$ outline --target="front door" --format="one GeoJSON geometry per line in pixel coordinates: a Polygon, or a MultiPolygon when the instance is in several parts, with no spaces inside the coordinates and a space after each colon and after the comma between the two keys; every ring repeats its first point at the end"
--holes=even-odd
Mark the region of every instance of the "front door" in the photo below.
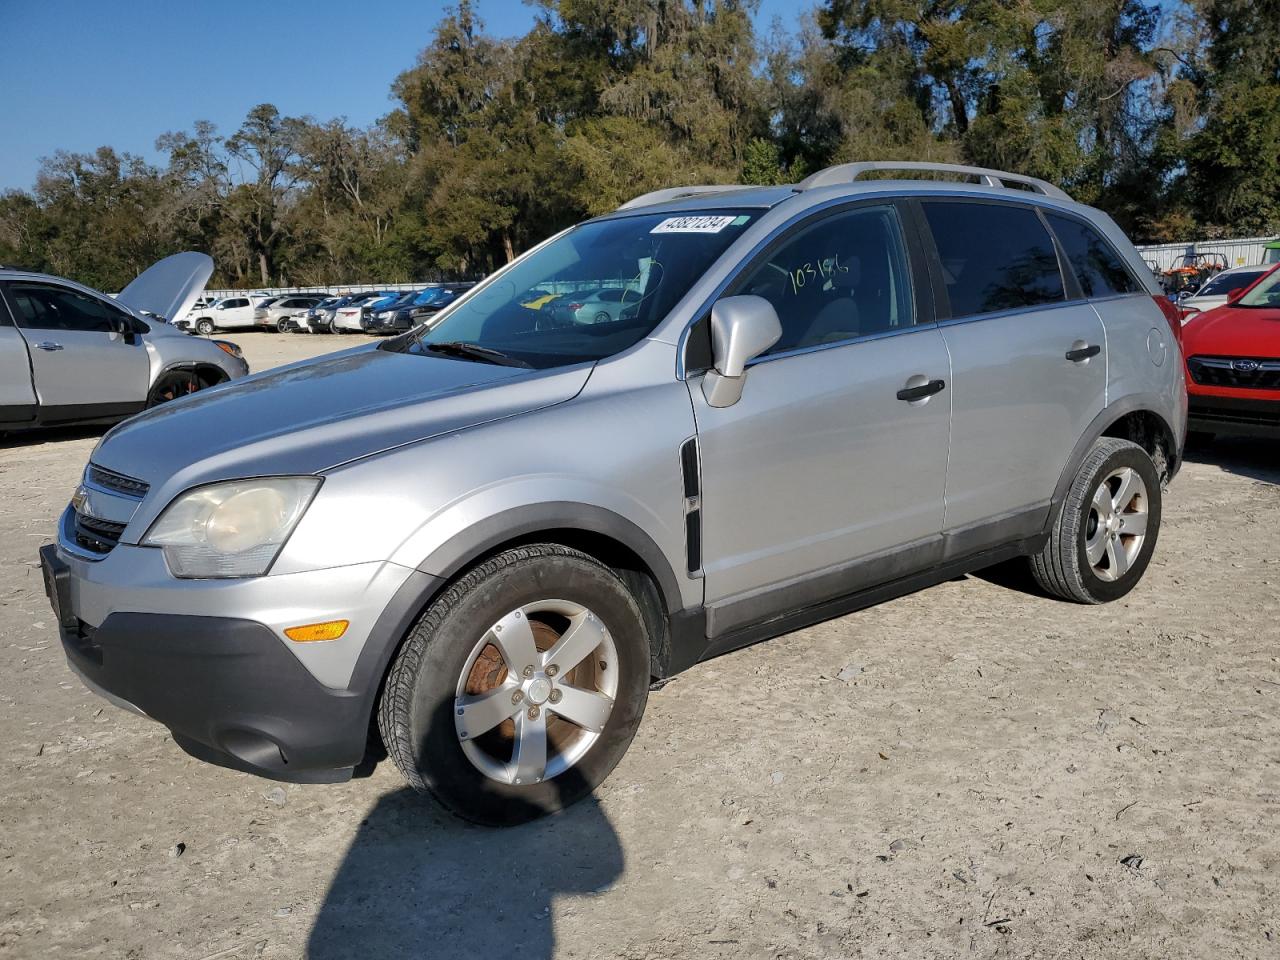
{"type": "Polygon", "coordinates": [[[700,378],[691,378],[702,472],[702,560],[710,635],[717,636],[768,617],[912,572],[938,556],[949,439],[949,361],[941,334],[928,318],[918,316],[902,229],[894,205],[858,205],[801,224],[767,250],[728,293],[762,295],[776,306],[784,331],[779,343],[749,367],[742,399],[728,408],[710,408],[702,395],[700,378]]]}
{"type": "Polygon", "coordinates": [[[62,418],[72,419],[131,412],[143,407],[149,383],[149,357],[140,338],[127,343],[123,325],[132,320],[125,312],[103,300],[72,288],[41,282],[9,281],[6,291],[30,352],[32,377],[44,421],[62,418]]]}

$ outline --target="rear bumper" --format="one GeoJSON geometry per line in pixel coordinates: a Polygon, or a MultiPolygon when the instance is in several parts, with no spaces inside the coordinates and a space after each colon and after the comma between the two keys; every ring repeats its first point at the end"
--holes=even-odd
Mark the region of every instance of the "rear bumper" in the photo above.
{"type": "Polygon", "coordinates": [[[1189,396],[1188,430],[1215,434],[1280,438],[1280,399],[1249,399],[1192,392],[1189,396]]]}

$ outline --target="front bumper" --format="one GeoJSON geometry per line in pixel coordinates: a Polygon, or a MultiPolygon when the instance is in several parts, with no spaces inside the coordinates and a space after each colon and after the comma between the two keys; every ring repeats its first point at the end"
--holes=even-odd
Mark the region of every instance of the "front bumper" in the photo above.
{"type": "Polygon", "coordinates": [[[1192,392],[1187,399],[1187,429],[1204,433],[1215,433],[1227,436],[1250,437],[1280,437],[1280,399],[1270,400],[1239,397],[1217,396],[1213,394],[1192,392]]]}
{"type": "Polygon", "coordinates": [[[406,629],[420,592],[432,592],[436,579],[401,567],[353,577],[341,588],[333,577],[348,578],[343,569],[233,581],[171,581],[162,588],[146,573],[130,584],[120,573],[122,553],[146,554],[125,567],[140,568],[159,551],[120,545],[102,561],[86,561],[50,545],[40,550],[41,565],[69,665],[94,692],[167,726],[179,746],[201,760],[279,780],[298,782],[331,782],[346,779],[365,756],[372,713],[386,664],[406,629]],[[280,635],[280,614],[296,623],[330,620],[340,606],[352,607],[351,626],[343,639],[326,643],[294,644],[280,635]],[[266,603],[256,591],[265,588],[276,596],[266,603]]]}

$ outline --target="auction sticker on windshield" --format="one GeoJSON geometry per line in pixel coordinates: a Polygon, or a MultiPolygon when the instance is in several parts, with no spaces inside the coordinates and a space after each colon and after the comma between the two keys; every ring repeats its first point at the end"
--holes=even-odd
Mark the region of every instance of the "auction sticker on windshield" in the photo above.
{"type": "Polygon", "coordinates": [[[650,234],[673,233],[717,233],[740,218],[734,215],[698,215],[667,218],[651,229],[650,234]]]}

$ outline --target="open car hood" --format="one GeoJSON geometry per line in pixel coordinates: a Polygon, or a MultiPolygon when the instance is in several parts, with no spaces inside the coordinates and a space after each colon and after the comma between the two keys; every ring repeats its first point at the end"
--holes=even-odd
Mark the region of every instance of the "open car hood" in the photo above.
{"type": "Polygon", "coordinates": [[[153,314],[171,321],[183,316],[203,290],[213,271],[214,264],[209,255],[188,251],[161,259],[139,275],[117,295],[116,301],[135,311],[153,314]]]}

